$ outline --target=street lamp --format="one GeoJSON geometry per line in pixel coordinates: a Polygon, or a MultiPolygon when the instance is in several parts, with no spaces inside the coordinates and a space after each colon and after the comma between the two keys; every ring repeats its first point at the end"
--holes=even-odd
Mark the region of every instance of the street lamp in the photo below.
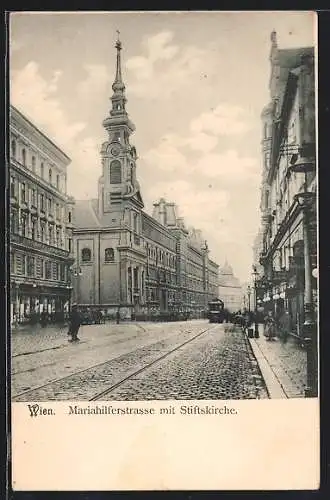
{"type": "Polygon", "coordinates": [[[247,287],[248,303],[248,310],[250,313],[250,301],[251,291],[251,287],[249,286],[247,287]]]}
{"type": "Polygon", "coordinates": [[[253,266],[253,270],[252,274],[254,283],[254,291],[255,305],[254,303],[255,309],[255,338],[259,338],[259,332],[258,315],[258,311],[257,292],[257,281],[259,274],[257,271],[257,270],[256,266],[253,266]]]}
{"type": "Polygon", "coordinates": [[[309,226],[309,218],[311,209],[315,200],[315,193],[308,191],[307,178],[307,173],[315,170],[315,162],[313,158],[301,155],[299,159],[292,162],[290,169],[291,171],[304,174],[304,190],[294,196],[298,204],[302,208],[303,214],[303,228],[305,285],[304,296],[304,322],[303,326],[304,344],[306,346],[307,362],[307,383],[305,393],[305,397],[317,397],[318,393],[318,376],[317,341],[317,333],[314,315],[314,310],[312,286],[311,240],[309,226]]]}

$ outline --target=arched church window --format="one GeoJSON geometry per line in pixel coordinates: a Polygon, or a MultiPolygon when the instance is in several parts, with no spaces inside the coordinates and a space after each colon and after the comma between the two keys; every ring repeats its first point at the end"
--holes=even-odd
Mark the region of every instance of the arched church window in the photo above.
{"type": "Polygon", "coordinates": [[[114,262],[114,249],[112,248],[106,248],[105,251],[105,262],[114,262]]]}
{"type": "Polygon", "coordinates": [[[134,165],[132,162],[130,165],[130,177],[129,179],[131,183],[133,183],[133,179],[134,165]]]}
{"type": "Polygon", "coordinates": [[[113,184],[120,184],[121,182],[121,164],[119,160],[113,160],[110,164],[110,183],[113,184]]]}
{"type": "Polygon", "coordinates": [[[88,248],[83,248],[81,252],[81,258],[82,262],[87,262],[91,261],[91,250],[88,248]]]}

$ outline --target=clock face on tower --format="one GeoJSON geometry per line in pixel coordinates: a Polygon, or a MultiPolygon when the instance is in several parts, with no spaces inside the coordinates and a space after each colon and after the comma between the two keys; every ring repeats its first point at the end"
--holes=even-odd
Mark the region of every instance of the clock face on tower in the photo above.
{"type": "Polygon", "coordinates": [[[118,156],[120,152],[120,147],[117,145],[113,145],[115,146],[112,146],[110,151],[113,156],[118,156]]]}

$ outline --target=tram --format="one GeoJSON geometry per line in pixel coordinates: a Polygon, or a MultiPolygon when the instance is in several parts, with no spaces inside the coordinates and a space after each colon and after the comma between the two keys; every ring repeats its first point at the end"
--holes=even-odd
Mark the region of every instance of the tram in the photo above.
{"type": "Polygon", "coordinates": [[[224,320],[224,303],[221,299],[217,298],[212,300],[211,300],[208,305],[208,318],[210,323],[222,323],[224,320]]]}

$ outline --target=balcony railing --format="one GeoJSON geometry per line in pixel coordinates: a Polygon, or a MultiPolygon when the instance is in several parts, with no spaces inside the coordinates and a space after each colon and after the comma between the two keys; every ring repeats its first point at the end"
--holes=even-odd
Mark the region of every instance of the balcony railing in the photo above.
{"type": "Polygon", "coordinates": [[[18,234],[10,234],[10,242],[19,244],[25,247],[41,251],[45,253],[50,253],[59,257],[68,257],[70,253],[66,250],[62,249],[28,238],[18,234]]]}

